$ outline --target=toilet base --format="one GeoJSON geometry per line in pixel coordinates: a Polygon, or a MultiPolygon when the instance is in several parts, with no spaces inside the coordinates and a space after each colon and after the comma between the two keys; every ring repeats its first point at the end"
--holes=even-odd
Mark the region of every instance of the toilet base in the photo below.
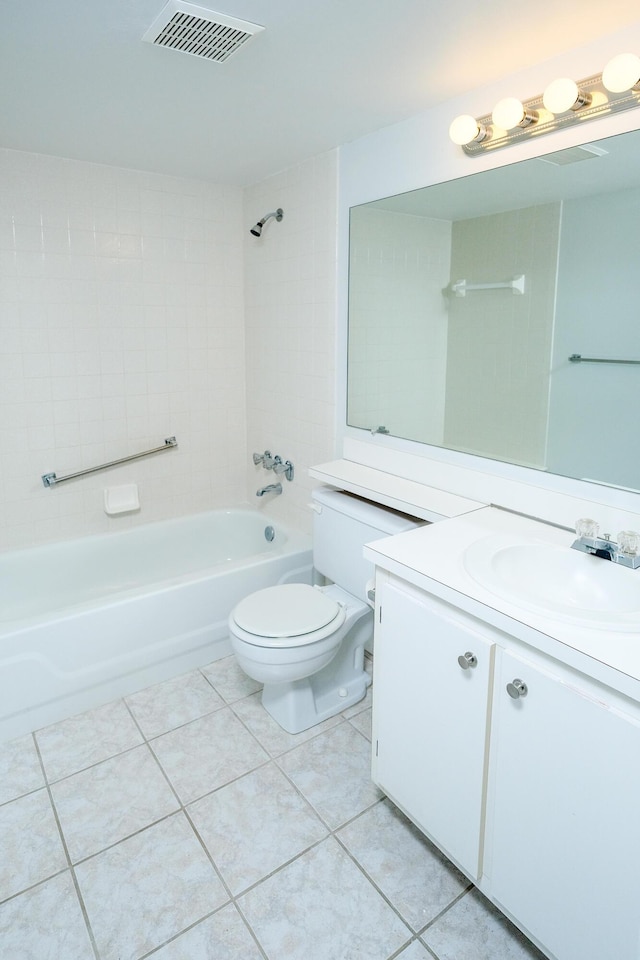
{"type": "Polygon", "coordinates": [[[364,646],[372,634],[373,611],[362,605],[363,613],[343,640],[337,655],[326,667],[309,677],[286,683],[265,683],[261,701],[267,711],[286,732],[293,734],[299,733],[337,714],[363,699],[371,682],[371,677],[364,669],[364,646]]]}

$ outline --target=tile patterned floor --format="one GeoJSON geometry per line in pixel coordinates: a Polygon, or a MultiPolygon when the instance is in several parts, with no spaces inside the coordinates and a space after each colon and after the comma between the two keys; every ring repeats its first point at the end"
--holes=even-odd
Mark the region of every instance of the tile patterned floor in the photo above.
{"type": "Polygon", "coordinates": [[[294,736],[284,733],[264,711],[257,688],[229,658],[0,746],[0,956],[5,960],[305,960],[538,960],[542,957],[374,787],[369,776],[371,697],[310,731],[294,736]]]}

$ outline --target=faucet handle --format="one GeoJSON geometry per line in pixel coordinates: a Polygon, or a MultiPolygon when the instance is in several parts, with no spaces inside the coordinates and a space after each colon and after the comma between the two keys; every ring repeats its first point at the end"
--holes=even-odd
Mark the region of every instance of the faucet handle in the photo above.
{"type": "Polygon", "coordinates": [[[589,518],[579,518],[575,524],[575,531],[578,537],[587,540],[593,540],[597,539],[599,531],[599,526],[597,522],[589,518]]]}
{"type": "Polygon", "coordinates": [[[628,530],[618,532],[618,548],[621,553],[627,556],[634,557],[640,553],[640,534],[635,531],[628,530]]]}

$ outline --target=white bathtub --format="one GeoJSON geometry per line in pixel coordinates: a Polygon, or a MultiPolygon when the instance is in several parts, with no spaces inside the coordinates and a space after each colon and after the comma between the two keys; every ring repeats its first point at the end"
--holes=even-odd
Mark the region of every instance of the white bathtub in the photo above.
{"type": "Polygon", "coordinates": [[[0,741],[7,740],[207,663],[231,653],[226,624],[232,606],[251,591],[283,582],[312,582],[311,538],[288,530],[254,510],[218,510],[102,536],[91,537],[0,555],[0,741]],[[264,537],[268,524],[276,531],[272,543],[264,537]]]}

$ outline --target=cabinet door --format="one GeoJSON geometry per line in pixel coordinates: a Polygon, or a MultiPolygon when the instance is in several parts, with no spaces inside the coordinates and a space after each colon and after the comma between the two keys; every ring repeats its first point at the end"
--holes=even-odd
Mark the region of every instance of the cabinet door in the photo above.
{"type": "Polygon", "coordinates": [[[495,685],[491,775],[488,803],[490,858],[488,865],[490,895],[559,960],[638,960],[640,953],[640,728],[635,718],[602,702],[602,689],[565,671],[549,673],[507,652],[501,658],[495,685]],[[526,685],[526,695],[513,700],[505,688],[516,679],[526,685]]]}
{"type": "Polygon", "coordinates": [[[432,840],[474,880],[478,876],[480,864],[488,706],[493,644],[483,635],[481,627],[474,631],[450,606],[425,595],[383,580],[377,585],[381,620],[376,626],[374,665],[374,744],[373,775],[377,783],[432,840]]]}

